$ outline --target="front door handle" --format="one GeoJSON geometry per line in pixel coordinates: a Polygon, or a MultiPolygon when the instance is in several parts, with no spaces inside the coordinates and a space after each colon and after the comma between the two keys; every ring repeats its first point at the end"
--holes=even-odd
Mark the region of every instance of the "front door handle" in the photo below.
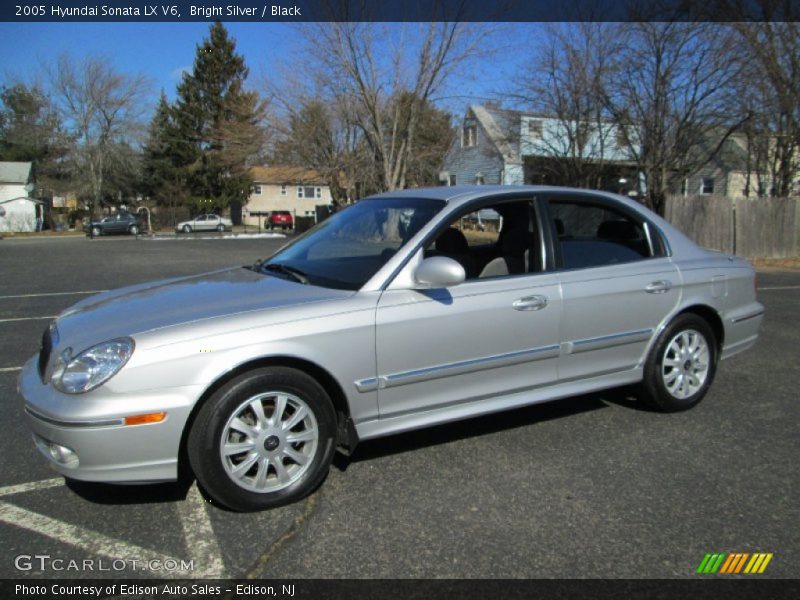
{"type": "Polygon", "coordinates": [[[546,307],[548,303],[548,299],[546,296],[538,295],[523,297],[513,302],[512,306],[515,310],[524,311],[532,311],[539,310],[546,307]]]}
{"type": "Polygon", "coordinates": [[[658,280],[660,281],[655,281],[649,284],[645,287],[645,292],[653,294],[659,294],[668,292],[672,288],[672,283],[667,280],[658,280]]]}

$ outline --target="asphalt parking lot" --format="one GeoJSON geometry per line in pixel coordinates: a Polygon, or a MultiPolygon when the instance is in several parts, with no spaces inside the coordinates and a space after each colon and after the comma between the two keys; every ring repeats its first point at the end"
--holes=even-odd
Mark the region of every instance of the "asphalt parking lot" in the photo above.
{"type": "Polygon", "coordinates": [[[68,560],[91,560],[95,576],[330,578],[658,578],[691,577],[708,552],[767,552],[775,555],[762,577],[793,578],[800,576],[798,403],[800,272],[761,272],[759,298],[768,310],[756,348],[721,364],[709,395],[695,410],[667,416],[642,410],[623,389],[523,409],[362,444],[352,458],[338,457],[324,486],[302,503],[258,514],[233,514],[206,503],[194,485],[112,486],[66,483],[41,460],[23,423],[22,401],[15,392],[19,366],[37,351],[41,333],[52,316],[92,292],[150,280],[252,262],[275,251],[285,239],[149,240],[62,238],[0,240],[0,397],[5,405],[0,427],[0,577],[87,577],[86,570],[68,570],[68,560]],[[21,560],[18,556],[51,555],[47,565],[21,560]],[[180,567],[142,570],[142,566],[173,565],[180,567]]]}

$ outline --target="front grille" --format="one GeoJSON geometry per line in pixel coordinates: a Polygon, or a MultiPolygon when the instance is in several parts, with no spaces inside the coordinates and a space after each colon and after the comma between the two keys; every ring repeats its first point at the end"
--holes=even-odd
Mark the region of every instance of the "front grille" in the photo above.
{"type": "Polygon", "coordinates": [[[38,360],[38,371],[43,383],[45,380],[45,374],[52,349],[51,327],[48,327],[43,334],[38,360]]]}

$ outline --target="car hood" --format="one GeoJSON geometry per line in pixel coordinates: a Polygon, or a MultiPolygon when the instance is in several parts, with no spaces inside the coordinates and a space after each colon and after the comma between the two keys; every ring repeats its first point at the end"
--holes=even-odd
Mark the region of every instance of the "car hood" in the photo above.
{"type": "Polygon", "coordinates": [[[59,338],[57,346],[71,346],[77,352],[100,342],[166,327],[241,313],[344,298],[353,294],[353,292],[300,284],[271,275],[265,275],[243,267],[238,267],[194,276],[159,281],[113,290],[87,298],[63,312],[56,321],[59,338]]]}

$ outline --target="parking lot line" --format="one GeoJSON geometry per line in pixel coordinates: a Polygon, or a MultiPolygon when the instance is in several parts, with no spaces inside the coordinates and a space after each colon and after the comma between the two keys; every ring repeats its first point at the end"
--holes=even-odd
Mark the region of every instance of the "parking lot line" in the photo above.
{"type": "Polygon", "coordinates": [[[184,502],[178,503],[177,508],[183,529],[185,542],[187,550],[196,567],[201,569],[202,574],[196,572],[194,576],[201,576],[205,578],[221,578],[227,576],[221,553],[212,525],[205,506],[206,502],[200,493],[195,482],[190,488],[184,502]]]}
{"type": "Polygon", "coordinates": [[[15,485],[7,486],[0,488],[0,497],[18,494],[33,491],[41,490],[64,485],[64,479],[60,477],[50,479],[31,482],[15,485]]]}
{"type": "MultiPolygon", "coordinates": [[[[174,564],[181,564],[181,560],[167,555],[156,552],[77,526],[72,525],[5,502],[0,502],[0,521],[86,551],[93,555],[99,555],[110,559],[135,560],[141,565],[148,565],[158,560],[162,566],[167,561],[174,561],[174,564]]],[[[158,572],[160,576],[177,577],[186,577],[185,572],[163,570],[158,572]]]]}
{"type": "Polygon", "coordinates": [[[85,295],[101,293],[109,290],[91,290],[89,291],[59,292],[39,293],[31,294],[9,295],[0,296],[0,300],[7,299],[32,298],[37,297],[62,296],[67,295],[85,295]]]}
{"type": "Polygon", "coordinates": [[[29,321],[30,320],[42,320],[55,319],[55,316],[42,316],[40,317],[30,317],[14,318],[0,319],[0,323],[7,322],[29,321]]]}
{"type": "Polygon", "coordinates": [[[759,287],[757,291],[762,291],[793,290],[799,290],[800,286],[772,286],[770,287],[759,287]]]}
{"type": "Polygon", "coordinates": [[[4,367],[0,368],[0,373],[12,372],[16,372],[21,370],[22,369],[21,365],[20,367],[4,367]]]}

